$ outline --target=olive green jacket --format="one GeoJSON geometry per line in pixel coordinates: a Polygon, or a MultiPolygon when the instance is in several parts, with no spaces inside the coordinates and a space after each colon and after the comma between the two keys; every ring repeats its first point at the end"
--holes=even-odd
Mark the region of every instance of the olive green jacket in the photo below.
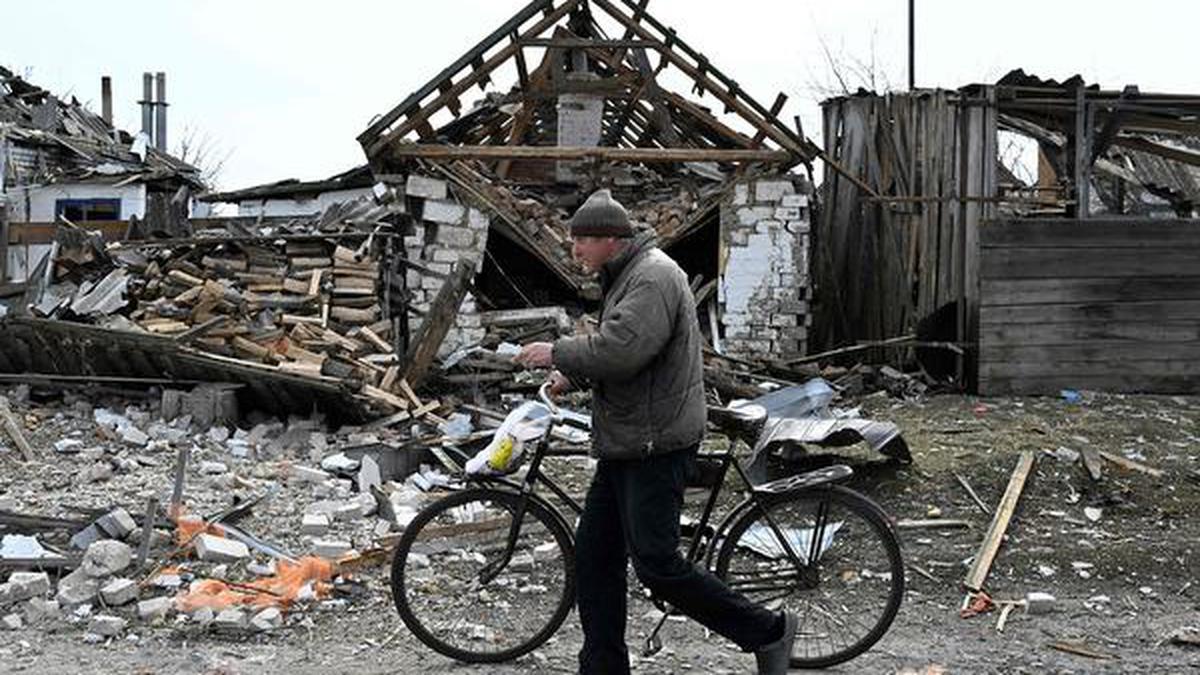
{"type": "Polygon", "coordinates": [[[684,449],[698,444],[704,436],[706,413],[703,384],[702,346],[692,293],[683,270],[657,246],[653,231],[637,235],[626,250],[604,265],[600,276],[604,294],[598,330],[592,334],[561,338],[553,344],[553,365],[574,382],[590,381],[593,392],[592,423],[593,455],[602,459],[632,459],[684,449]]]}

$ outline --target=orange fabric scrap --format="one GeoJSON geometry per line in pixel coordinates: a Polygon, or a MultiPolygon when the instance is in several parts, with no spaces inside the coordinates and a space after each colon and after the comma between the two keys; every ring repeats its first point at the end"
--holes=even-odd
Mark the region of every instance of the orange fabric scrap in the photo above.
{"type": "Polygon", "coordinates": [[[287,608],[299,598],[304,589],[311,584],[313,596],[317,598],[328,597],[332,590],[332,578],[336,569],[332,562],[318,557],[306,556],[293,563],[282,560],[277,561],[278,572],[273,576],[242,585],[232,586],[221,580],[205,579],[192,583],[188,591],[176,595],[175,604],[178,611],[189,613],[206,606],[216,611],[235,606],[250,606],[257,609],[273,606],[287,608]]]}

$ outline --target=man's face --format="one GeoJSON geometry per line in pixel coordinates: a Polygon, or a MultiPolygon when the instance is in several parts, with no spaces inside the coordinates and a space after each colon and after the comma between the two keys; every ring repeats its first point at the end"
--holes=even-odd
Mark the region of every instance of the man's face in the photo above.
{"type": "Polygon", "coordinates": [[[611,237],[578,236],[572,238],[574,258],[583,265],[586,270],[592,273],[598,272],[604,264],[615,256],[622,246],[622,239],[611,237]]]}

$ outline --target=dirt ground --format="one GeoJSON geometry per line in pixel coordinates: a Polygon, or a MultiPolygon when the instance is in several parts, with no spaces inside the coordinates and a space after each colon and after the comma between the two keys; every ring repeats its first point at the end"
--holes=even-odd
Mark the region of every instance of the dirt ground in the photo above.
{"type": "MultiPolygon", "coordinates": [[[[850,485],[872,496],[896,519],[939,517],[970,520],[970,529],[902,531],[904,554],[909,567],[907,596],[892,629],[874,649],[833,673],[1176,673],[1200,671],[1200,646],[1177,645],[1166,639],[1173,630],[1200,622],[1200,523],[1195,516],[1200,499],[1200,398],[1085,394],[1079,403],[1053,398],[984,399],[945,395],[900,402],[877,394],[862,401],[864,416],[899,423],[912,448],[915,464],[896,468],[860,449],[843,450],[839,457],[857,468],[850,485]],[[953,474],[964,476],[987,505],[997,504],[1022,450],[1036,451],[1038,459],[985,587],[995,599],[1017,599],[1032,591],[1051,592],[1057,599],[1052,613],[1033,615],[1013,611],[1002,634],[996,631],[998,611],[961,619],[962,580],[990,520],[970,499],[953,474]],[[1071,454],[1089,446],[1164,470],[1160,478],[1106,464],[1101,481],[1092,482],[1071,454]],[[1090,657],[1051,648],[1054,643],[1074,645],[1090,657]]],[[[136,673],[573,673],[581,635],[574,612],[556,638],[534,653],[505,666],[473,667],[455,663],[426,649],[403,628],[391,604],[382,567],[364,574],[366,592],[357,598],[326,603],[276,633],[234,639],[181,625],[152,628],[133,624],[123,637],[99,644],[85,644],[82,627],[65,621],[43,630],[24,629],[0,634],[0,671],[31,673],[131,672],[136,673]]],[[[692,622],[670,621],[664,635],[665,650],[651,659],[634,659],[636,673],[752,673],[754,660],[692,622]]],[[[629,639],[634,652],[650,625],[650,605],[638,599],[631,605],[629,639]]],[[[564,462],[558,470],[572,473],[568,482],[583,486],[577,463],[564,462]]]]}

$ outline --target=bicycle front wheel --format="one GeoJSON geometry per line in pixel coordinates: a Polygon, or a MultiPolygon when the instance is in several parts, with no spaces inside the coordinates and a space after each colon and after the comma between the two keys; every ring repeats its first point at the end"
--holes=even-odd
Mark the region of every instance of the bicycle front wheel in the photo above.
{"type": "Polygon", "coordinates": [[[881,508],[864,496],[840,486],[828,486],[796,493],[766,496],[732,525],[719,553],[715,573],[734,589],[766,608],[796,613],[799,623],[790,663],[796,668],[821,668],[846,661],[866,651],[885,634],[897,612],[904,592],[904,569],[898,540],[881,508]]]}
{"type": "Polygon", "coordinates": [[[574,601],[574,563],[571,536],[555,516],[538,503],[511,492],[484,488],[455,493],[425,508],[405,530],[393,558],[391,581],[394,602],[403,622],[421,642],[445,656],[471,663],[489,663],[509,660],[530,652],[546,641],[562,625],[574,601]]]}

